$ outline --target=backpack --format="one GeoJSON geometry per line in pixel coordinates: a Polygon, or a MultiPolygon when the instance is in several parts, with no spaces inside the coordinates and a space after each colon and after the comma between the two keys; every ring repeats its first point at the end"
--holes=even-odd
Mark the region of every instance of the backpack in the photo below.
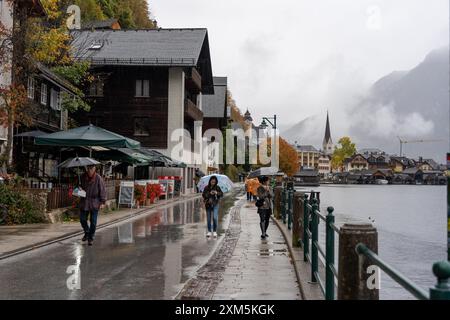
{"type": "Polygon", "coordinates": [[[265,201],[264,199],[258,198],[255,203],[255,206],[259,208],[263,206],[265,201]]]}

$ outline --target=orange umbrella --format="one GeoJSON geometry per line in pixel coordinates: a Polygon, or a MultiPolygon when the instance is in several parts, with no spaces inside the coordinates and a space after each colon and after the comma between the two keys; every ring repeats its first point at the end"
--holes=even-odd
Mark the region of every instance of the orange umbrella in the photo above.
{"type": "Polygon", "coordinates": [[[254,178],[255,179],[247,179],[246,184],[248,192],[251,192],[255,197],[257,194],[257,188],[261,185],[258,179],[254,178]]]}

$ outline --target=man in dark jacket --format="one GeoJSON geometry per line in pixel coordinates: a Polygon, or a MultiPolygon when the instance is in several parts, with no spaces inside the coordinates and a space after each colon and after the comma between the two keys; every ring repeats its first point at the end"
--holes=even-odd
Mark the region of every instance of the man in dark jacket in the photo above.
{"type": "Polygon", "coordinates": [[[92,246],[97,224],[98,210],[103,208],[106,201],[106,191],[105,184],[100,175],[96,173],[96,166],[88,166],[85,173],[81,178],[81,187],[86,193],[86,197],[80,199],[80,222],[85,234],[81,241],[88,240],[88,244],[92,246]],[[89,227],[87,220],[89,214],[90,216],[90,225],[89,227]]]}

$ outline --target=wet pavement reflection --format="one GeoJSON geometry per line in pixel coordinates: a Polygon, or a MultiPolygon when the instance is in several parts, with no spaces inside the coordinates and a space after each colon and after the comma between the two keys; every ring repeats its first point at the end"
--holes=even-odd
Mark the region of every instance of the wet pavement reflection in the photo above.
{"type": "MultiPolygon", "coordinates": [[[[199,198],[154,210],[143,216],[97,231],[94,246],[89,247],[79,239],[71,239],[4,260],[0,262],[0,299],[171,299],[180,291],[183,285],[211,255],[218,244],[218,240],[205,238],[206,224],[206,213],[199,198]]],[[[237,190],[222,200],[219,213],[219,237],[224,233],[223,226],[227,224],[228,210],[234,203],[237,190]]]]}

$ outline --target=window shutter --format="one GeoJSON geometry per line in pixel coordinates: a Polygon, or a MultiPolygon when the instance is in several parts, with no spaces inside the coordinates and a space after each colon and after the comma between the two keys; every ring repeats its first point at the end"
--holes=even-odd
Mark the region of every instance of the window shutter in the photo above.
{"type": "Polygon", "coordinates": [[[150,81],[148,80],[143,80],[143,96],[145,97],[149,97],[150,95],[150,81]]]}

